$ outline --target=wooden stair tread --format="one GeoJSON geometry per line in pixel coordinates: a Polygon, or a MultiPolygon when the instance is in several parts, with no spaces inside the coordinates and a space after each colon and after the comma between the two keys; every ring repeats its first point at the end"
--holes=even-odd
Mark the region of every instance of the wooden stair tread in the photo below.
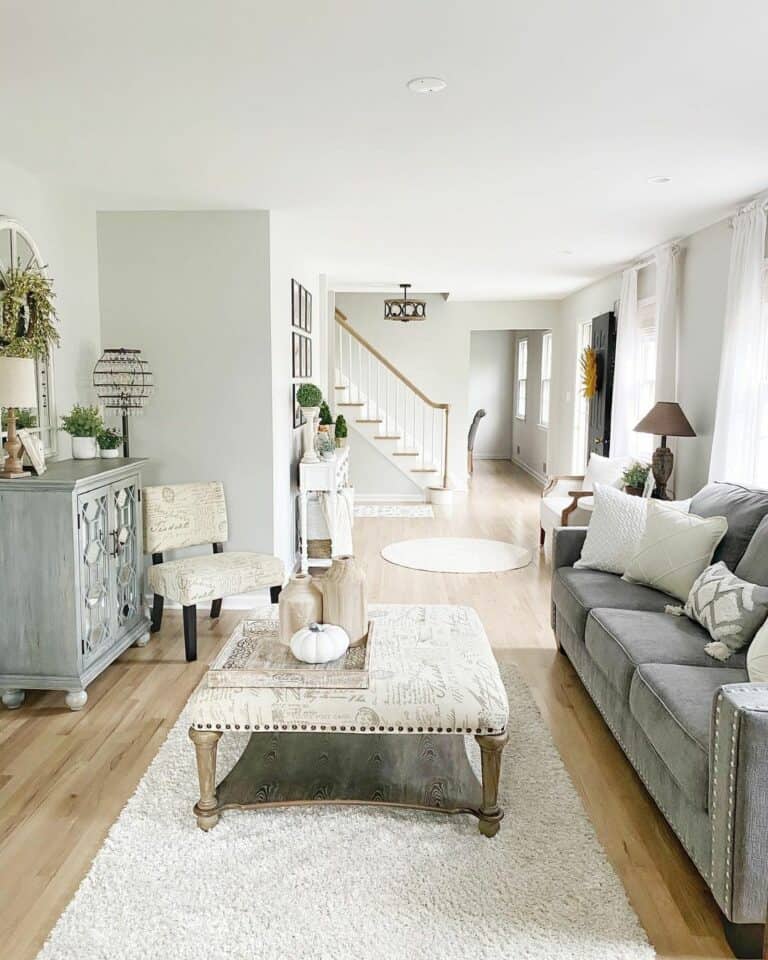
{"type": "Polygon", "coordinates": [[[340,385],[335,385],[334,388],[336,390],[344,390],[348,389],[348,386],[340,385]]]}
{"type": "Polygon", "coordinates": [[[379,424],[383,422],[381,419],[368,419],[362,418],[364,419],[356,419],[355,421],[356,423],[371,424],[379,424]]]}
{"type": "Polygon", "coordinates": [[[344,402],[338,402],[336,406],[345,407],[364,407],[366,402],[361,401],[351,402],[353,401],[348,401],[344,402]]]}
{"type": "Polygon", "coordinates": [[[412,468],[410,472],[419,473],[430,473],[437,472],[437,467],[422,467],[420,468],[412,468]]]}
{"type": "Polygon", "coordinates": [[[418,456],[420,455],[418,451],[395,451],[391,454],[394,456],[418,456]]]}
{"type": "Polygon", "coordinates": [[[375,440],[400,440],[402,436],[398,435],[376,435],[372,438],[375,440]]]}

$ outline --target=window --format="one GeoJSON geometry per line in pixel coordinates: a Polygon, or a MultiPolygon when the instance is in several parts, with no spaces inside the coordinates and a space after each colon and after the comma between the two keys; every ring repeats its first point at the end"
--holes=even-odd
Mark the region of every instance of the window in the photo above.
{"type": "Polygon", "coordinates": [[[763,338],[760,346],[762,357],[760,387],[759,420],[755,463],[754,482],[762,487],[768,485],[768,259],[764,261],[763,276],[763,338]]]}
{"type": "MultiPolygon", "coordinates": [[[[655,296],[638,301],[638,313],[639,341],[637,406],[635,422],[639,422],[651,409],[655,402],[656,356],[657,352],[656,303],[655,296]]],[[[656,445],[653,435],[632,432],[631,451],[633,456],[644,462],[650,462],[656,445]]]]}
{"type": "Polygon", "coordinates": [[[543,334],[542,342],[540,397],[540,404],[539,425],[548,429],[550,417],[551,376],[552,360],[552,332],[543,334]]]}
{"type": "Polygon", "coordinates": [[[517,384],[516,407],[516,415],[518,419],[526,420],[527,388],[528,341],[528,339],[518,340],[517,361],[517,384]]]}
{"type": "Polygon", "coordinates": [[[591,345],[592,327],[591,320],[579,324],[576,364],[576,382],[574,412],[574,443],[573,470],[574,474],[582,474],[586,468],[587,458],[589,403],[582,393],[580,360],[584,349],[591,345]]]}

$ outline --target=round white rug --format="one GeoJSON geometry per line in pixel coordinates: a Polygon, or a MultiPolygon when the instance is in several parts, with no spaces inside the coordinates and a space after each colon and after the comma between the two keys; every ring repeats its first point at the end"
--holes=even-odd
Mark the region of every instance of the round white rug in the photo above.
{"type": "Polygon", "coordinates": [[[384,547],[381,552],[383,558],[393,564],[422,571],[456,573],[484,573],[501,572],[527,566],[532,558],[530,551],[510,543],[495,540],[468,538],[430,538],[395,542],[384,547]]]}
{"type": "MultiPolygon", "coordinates": [[[[192,809],[198,790],[193,748],[187,736],[188,720],[182,715],[106,839],[80,889],[60,919],[38,960],[130,960],[171,957],[175,960],[394,960],[652,960],[654,954],[598,841],[526,685],[513,670],[502,670],[510,705],[510,736],[503,761],[499,796],[507,812],[499,833],[491,841],[480,835],[475,818],[368,808],[297,808],[225,813],[210,833],[199,831],[192,809]]],[[[219,744],[218,776],[223,777],[242,751],[248,734],[226,733],[219,744]]],[[[480,763],[474,739],[466,740],[475,770],[480,763]]]]}

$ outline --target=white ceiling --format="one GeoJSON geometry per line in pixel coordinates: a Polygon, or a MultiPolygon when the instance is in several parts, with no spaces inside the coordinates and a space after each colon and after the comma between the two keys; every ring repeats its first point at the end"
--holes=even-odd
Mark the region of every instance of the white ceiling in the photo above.
{"type": "Polygon", "coordinates": [[[454,297],[510,298],[563,296],[660,241],[691,232],[724,216],[736,202],[768,185],[768,130],[766,98],[768,7],[764,0],[457,0],[217,0],[78,0],[0,0],[0,154],[31,171],[89,191],[100,208],[265,208],[290,211],[301,221],[319,269],[346,283],[410,279],[418,290],[449,290],[454,297]],[[432,97],[409,93],[405,81],[424,73],[445,76],[449,89],[432,97]],[[648,185],[649,175],[671,175],[667,186],[648,185]]]}

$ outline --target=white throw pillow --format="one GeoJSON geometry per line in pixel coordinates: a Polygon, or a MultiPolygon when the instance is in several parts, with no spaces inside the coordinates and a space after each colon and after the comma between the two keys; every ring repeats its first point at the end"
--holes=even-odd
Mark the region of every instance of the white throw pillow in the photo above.
{"type": "Polygon", "coordinates": [[[591,452],[585,474],[582,489],[591,491],[597,483],[614,487],[619,489],[623,486],[622,477],[624,471],[630,463],[629,458],[611,458],[602,456],[591,452]]]}
{"type": "Polygon", "coordinates": [[[594,507],[579,561],[574,562],[574,567],[587,568],[623,575],[637,549],[645,527],[648,501],[640,497],[628,495],[614,487],[596,483],[594,487],[594,507]]]}
{"type": "Polygon", "coordinates": [[[666,502],[651,499],[647,504],[647,518],[644,532],[634,556],[628,565],[623,579],[644,584],[685,601],[697,577],[710,565],[714,551],[727,530],[727,521],[725,517],[702,518],[669,506],[666,502]]]}
{"type": "Polygon", "coordinates": [[[757,632],[748,650],[747,657],[747,669],[750,682],[768,682],[768,621],[757,632]]]}
{"type": "MultiPolygon", "coordinates": [[[[595,487],[594,507],[580,558],[574,563],[574,567],[593,569],[623,575],[636,552],[645,529],[649,499],[626,494],[616,488],[597,483],[595,487]]],[[[688,512],[691,503],[691,499],[679,501],[665,501],[665,505],[683,512],[688,512]]]]}

